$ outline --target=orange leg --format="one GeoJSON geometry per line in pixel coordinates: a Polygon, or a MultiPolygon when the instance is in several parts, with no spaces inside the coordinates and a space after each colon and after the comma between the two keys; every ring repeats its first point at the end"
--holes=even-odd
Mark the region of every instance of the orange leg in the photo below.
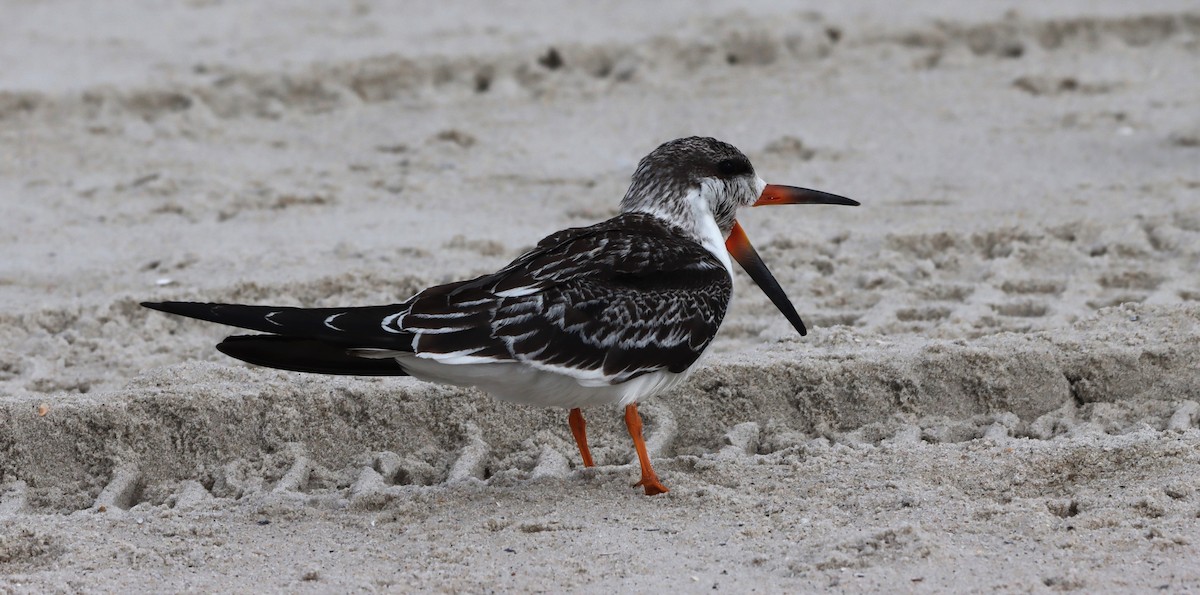
{"type": "Polygon", "coordinates": [[[659,480],[652,467],[642,432],[642,422],[636,404],[629,404],[625,410],[625,421],[630,434],[633,439],[641,467],[642,476],[640,481],[634,485],[643,487],[646,495],[655,495],[665,493],[669,491],[659,480]]]}
{"type": "Polygon", "coordinates": [[[585,430],[586,425],[580,408],[572,408],[569,414],[569,425],[578,447],[585,467],[593,467],[594,463],[590,453],[585,430]]]}

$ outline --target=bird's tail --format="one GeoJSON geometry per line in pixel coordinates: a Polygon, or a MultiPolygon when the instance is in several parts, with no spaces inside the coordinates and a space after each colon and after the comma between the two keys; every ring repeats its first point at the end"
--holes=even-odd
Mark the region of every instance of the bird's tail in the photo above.
{"type": "Polygon", "coordinates": [[[307,308],[188,302],[142,302],[142,306],[167,313],[273,334],[299,338],[318,339],[358,347],[384,348],[411,351],[413,334],[400,330],[395,320],[409,310],[407,304],[345,308],[307,308]]]}
{"type": "Polygon", "coordinates": [[[218,350],[227,355],[252,364],[285,370],[336,375],[385,376],[402,376],[407,374],[394,358],[380,359],[355,356],[345,345],[313,339],[274,335],[243,335],[228,337],[217,346],[218,350]]]}
{"type": "Polygon", "coordinates": [[[216,347],[224,354],[253,364],[286,370],[329,374],[383,376],[407,375],[394,358],[366,357],[357,354],[377,351],[390,352],[412,352],[413,334],[401,330],[396,320],[408,311],[405,304],[351,308],[305,308],[186,302],[144,302],[142,306],[172,314],[268,333],[264,335],[230,336],[216,347]]]}

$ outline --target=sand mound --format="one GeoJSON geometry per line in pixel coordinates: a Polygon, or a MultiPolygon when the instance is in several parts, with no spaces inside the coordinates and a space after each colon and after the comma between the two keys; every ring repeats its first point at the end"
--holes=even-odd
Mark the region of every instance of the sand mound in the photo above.
{"type": "Polygon", "coordinates": [[[654,590],[682,585],[693,590],[1183,590],[1200,588],[1196,546],[1200,462],[1200,176],[1196,172],[1200,17],[1186,1],[1133,5],[1111,2],[1028,4],[1012,9],[924,4],[746,8],[666,2],[651,7],[581,8],[575,13],[480,3],[415,19],[402,7],[369,3],[128,5],[101,15],[28,3],[7,7],[0,48],[0,198],[0,490],[0,590],[654,590]],[[211,348],[227,331],[140,309],[142,299],[193,299],[314,306],[394,302],[424,287],[493,270],[551,231],[611,217],[637,159],[665,139],[692,134],[714,134],[745,149],[765,180],[822,188],[859,199],[864,207],[747,211],[741,221],[813,331],[802,339],[743,276],[723,329],[702,366],[678,392],[643,405],[652,453],[671,494],[647,499],[633,488],[632,450],[616,410],[587,413],[598,469],[582,470],[562,413],[497,403],[480,393],[400,379],[326,378],[242,367],[211,348]]]}

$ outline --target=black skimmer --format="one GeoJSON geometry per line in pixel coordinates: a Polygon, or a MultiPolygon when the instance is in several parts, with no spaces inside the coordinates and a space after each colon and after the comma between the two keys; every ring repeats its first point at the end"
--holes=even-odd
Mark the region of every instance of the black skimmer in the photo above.
{"type": "Polygon", "coordinates": [[[802,336],[807,333],[802,320],[735,220],[738,207],[795,204],[859,205],[854,200],[818,191],[766,183],[757,176],[748,158],[734,146],[711,138],[693,137],[668,141],[641,160],[616,217],[594,225],[555,232],[499,271],[469,280],[431,287],[397,304],[346,308],[303,308],[184,302],[146,302],[143,307],[269,334],[230,336],[217,346],[222,353],[253,364],[293,371],[349,375],[410,375],[426,381],[477,387],[504,401],[569,409],[568,421],[585,466],[592,466],[581,408],[602,405],[625,406],[625,419],[641,465],[641,485],[648,496],[668,492],[654,472],[645,446],[637,403],[681,384],[715,336],[731,299],[733,276],[730,254],[749,274],[802,336]]]}

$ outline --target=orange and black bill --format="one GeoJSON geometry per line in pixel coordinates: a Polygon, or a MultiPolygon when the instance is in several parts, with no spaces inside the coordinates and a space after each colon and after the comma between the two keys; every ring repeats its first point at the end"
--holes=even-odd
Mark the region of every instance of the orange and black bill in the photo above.
{"type": "Polygon", "coordinates": [[[821,191],[790,186],[767,184],[760,197],[752,206],[756,207],[761,206],[796,204],[824,204],[854,206],[859,206],[860,203],[852,199],[821,191]]]}
{"type": "MultiPolygon", "coordinates": [[[[735,221],[730,234],[726,241],[727,250],[802,336],[806,335],[806,327],[784,291],[755,250],[739,223],[735,221]]],[[[824,192],[796,187],[777,185],[767,185],[758,200],[751,206],[760,206],[794,204],[828,204],[858,206],[858,202],[848,198],[824,192]]]]}

